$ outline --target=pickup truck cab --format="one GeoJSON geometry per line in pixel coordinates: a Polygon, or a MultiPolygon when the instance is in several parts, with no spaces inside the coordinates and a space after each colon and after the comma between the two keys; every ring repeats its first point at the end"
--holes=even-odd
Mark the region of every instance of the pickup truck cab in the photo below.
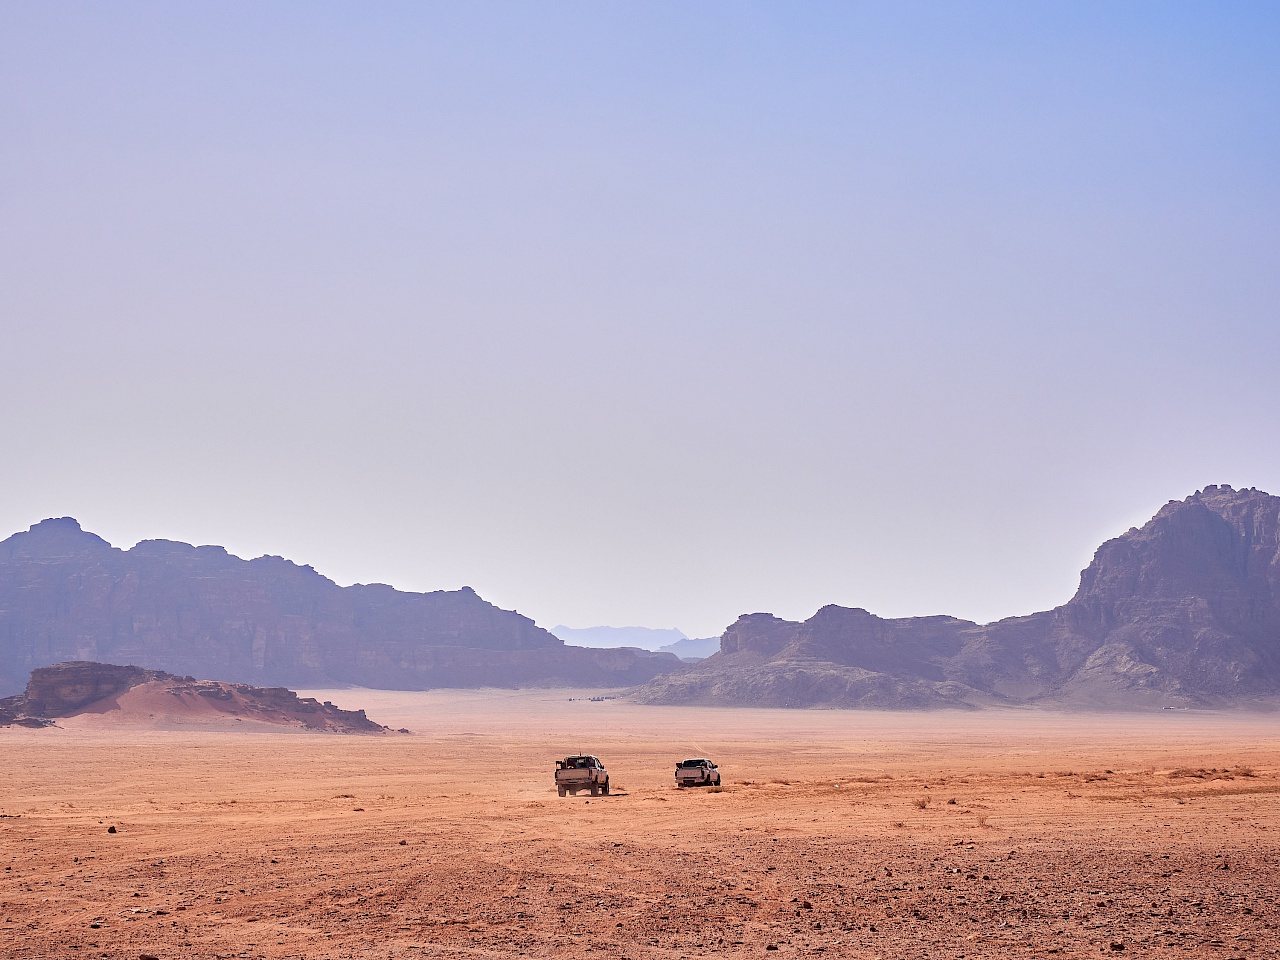
{"type": "Polygon", "coordinates": [[[558,795],[563,797],[571,793],[575,795],[581,789],[589,789],[591,796],[610,795],[609,774],[598,758],[588,755],[568,756],[565,760],[557,761],[554,777],[558,795]]]}
{"type": "Polygon", "coordinates": [[[677,787],[700,786],[720,786],[721,778],[717,765],[709,759],[703,758],[685,759],[678,763],[675,770],[675,780],[677,787]]]}

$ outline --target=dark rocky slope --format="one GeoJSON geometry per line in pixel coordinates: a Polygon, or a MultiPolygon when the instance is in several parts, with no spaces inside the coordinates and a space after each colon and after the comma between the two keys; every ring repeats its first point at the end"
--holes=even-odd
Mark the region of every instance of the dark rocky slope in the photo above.
{"type": "Polygon", "coordinates": [[[1183,501],[1170,501],[1150,522],[1100,546],[1071,601],[1054,610],[983,625],[947,617],[884,620],[863,610],[829,606],[800,624],[757,613],[742,617],[723,634],[720,652],[696,665],[648,683],[634,695],[643,702],[903,708],[1035,703],[1108,706],[1214,706],[1280,699],[1280,498],[1252,489],[1211,486],[1183,501]]]}
{"type": "Polygon", "coordinates": [[[526,617],[494,607],[470,589],[409,594],[380,584],[341,587],[311,569],[274,556],[245,561],[216,546],[195,546],[163,540],[145,541],[128,550],[117,549],[68,518],[45,521],[0,543],[0,694],[18,691],[31,670],[62,661],[82,660],[140,664],[148,668],[266,685],[313,686],[342,683],[393,689],[481,686],[619,686],[640,683],[680,664],[674,656],[635,650],[592,650],[570,647],[526,617]]]}
{"type": "Polygon", "coordinates": [[[23,694],[0,700],[0,726],[11,725],[38,727],[51,725],[54,720],[89,712],[105,713],[121,709],[118,696],[143,686],[149,688],[146,703],[149,718],[184,719],[194,716],[225,716],[231,719],[331,733],[385,733],[390,729],[368,719],[363,710],[343,710],[328,702],[321,703],[312,698],[301,698],[286,688],[266,688],[184,677],[134,666],[72,661],[33,670],[23,694]]]}

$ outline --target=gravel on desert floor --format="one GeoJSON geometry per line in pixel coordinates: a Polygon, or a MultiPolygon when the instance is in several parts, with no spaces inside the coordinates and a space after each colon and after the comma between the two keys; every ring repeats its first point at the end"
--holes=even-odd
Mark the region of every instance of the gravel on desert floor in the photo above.
{"type": "Polygon", "coordinates": [[[344,690],[303,692],[414,733],[382,736],[139,728],[83,716],[44,730],[0,729],[0,958],[377,958],[802,956],[911,958],[1035,956],[1280,957],[1280,715],[1174,712],[1096,715],[1014,711],[902,713],[644,707],[567,691],[398,693],[344,690]],[[612,796],[559,799],[552,784],[553,760],[578,751],[598,755],[610,769],[612,796]],[[725,785],[718,791],[674,788],[673,764],[688,755],[718,761],[725,785]]]}

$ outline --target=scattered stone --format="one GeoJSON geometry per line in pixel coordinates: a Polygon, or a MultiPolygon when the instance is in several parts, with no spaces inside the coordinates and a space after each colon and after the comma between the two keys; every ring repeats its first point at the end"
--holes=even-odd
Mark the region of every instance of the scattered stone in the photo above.
{"type": "Polygon", "coordinates": [[[116,827],[114,825],[107,827],[107,834],[115,834],[118,832],[116,827]]]}

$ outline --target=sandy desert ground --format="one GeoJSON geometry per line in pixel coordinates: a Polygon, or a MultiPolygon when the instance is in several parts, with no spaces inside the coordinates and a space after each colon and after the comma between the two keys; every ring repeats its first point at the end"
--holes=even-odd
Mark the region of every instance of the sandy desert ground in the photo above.
{"type": "Polygon", "coordinates": [[[408,694],[353,690],[305,692],[415,733],[380,737],[268,732],[224,722],[165,729],[116,722],[107,714],[64,721],[58,730],[0,729],[0,956],[138,958],[610,956],[617,958],[787,955],[915,958],[1020,956],[1271,957],[1280,954],[1280,715],[1182,713],[1082,716],[1019,712],[900,714],[642,707],[561,692],[408,694]],[[581,750],[602,756],[613,774],[614,796],[558,799],[550,782],[554,758],[581,750]],[[677,791],[672,784],[673,761],[692,754],[720,761],[725,789],[677,791]]]}

